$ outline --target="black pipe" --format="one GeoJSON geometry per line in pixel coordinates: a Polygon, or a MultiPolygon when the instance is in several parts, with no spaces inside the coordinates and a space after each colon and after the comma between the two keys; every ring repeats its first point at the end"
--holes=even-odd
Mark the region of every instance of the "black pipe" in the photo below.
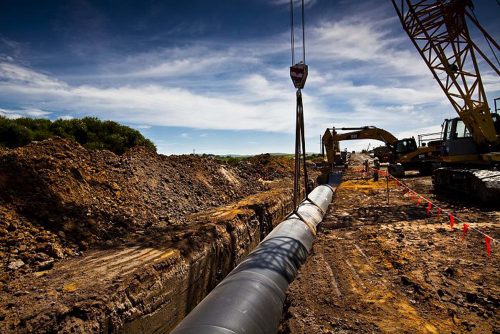
{"type": "Polygon", "coordinates": [[[290,215],[286,220],[281,223],[249,254],[247,258],[236,267],[171,333],[176,334],[239,334],[276,333],[279,325],[288,286],[294,279],[300,266],[305,262],[316,234],[316,227],[322,220],[332,199],[334,189],[326,184],[315,188],[299,206],[295,214],[290,215]]]}

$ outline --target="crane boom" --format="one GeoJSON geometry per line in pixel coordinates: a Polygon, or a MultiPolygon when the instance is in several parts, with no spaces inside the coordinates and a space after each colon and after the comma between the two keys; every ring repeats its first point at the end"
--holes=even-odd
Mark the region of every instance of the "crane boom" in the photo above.
{"type": "Polygon", "coordinates": [[[471,195],[484,202],[498,203],[500,194],[500,115],[490,112],[486,95],[480,73],[476,53],[490,66],[495,74],[500,77],[500,71],[471,38],[467,23],[472,23],[483,34],[495,58],[500,46],[480,25],[473,12],[472,0],[391,0],[403,27],[457,113],[459,117],[444,120],[441,145],[441,158],[442,167],[433,171],[434,190],[464,194],[469,200],[471,195]]]}
{"type": "Polygon", "coordinates": [[[470,13],[472,2],[468,0],[425,0],[421,1],[399,0],[391,0],[396,10],[404,29],[407,33],[447,97],[471,134],[474,141],[479,147],[488,147],[500,143],[500,137],[497,135],[488,104],[476,57],[476,52],[489,64],[496,73],[500,73],[498,69],[477,46],[471,39],[465,17],[468,16],[498,51],[498,44],[491,38],[470,13]]]}

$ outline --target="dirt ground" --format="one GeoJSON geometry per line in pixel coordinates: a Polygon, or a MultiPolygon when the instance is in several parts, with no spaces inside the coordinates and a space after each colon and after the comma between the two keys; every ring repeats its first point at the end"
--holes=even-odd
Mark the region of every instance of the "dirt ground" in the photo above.
{"type": "MultiPolygon", "coordinates": [[[[260,196],[267,193],[287,197],[291,188],[292,160],[264,155],[228,164],[209,157],[187,156],[162,156],[137,148],[120,156],[104,151],[89,151],[74,142],[59,139],[32,144],[15,150],[0,150],[0,326],[11,331],[37,332],[33,326],[40,324],[54,329],[64,316],[71,316],[79,327],[101,316],[95,312],[114,306],[102,293],[111,287],[138,287],[129,298],[139,300],[144,288],[140,283],[152,270],[145,268],[146,263],[152,268],[185,258],[211,237],[205,220],[196,218],[204,212],[226,208],[224,214],[233,213],[232,206],[235,202],[251,208],[253,201],[266,202],[260,196]],[[153,247],[160,235],[163,248],[153,247]],[[140,275],[130,275],[141,267],[140,275]]],[[[388,204],[385,180],[374,182],[351,170],[346,173],[322,226],[310,257],[289,291],[281,333],[500,333],[499,307],[499,244],[492,244],[491,257],[485,256],[484,237],[470,230],[465,241],[461,241],[460,222],[452,232],[445,218],[427,217],[425,206],[414,205],[391,181],[388,204]]],[[[405,180],[413,189],[497,239],[500,212],[432,195],[430,177],[411,176],[405,180]]],[[[364,157],[355,155],[352,165],[359,165],[364,157]]],[[[115,312],[125,312],[126,304],[115,312]]]]}
{"type": "MultiPolygon", "coordinates": [[[[313,248],[312,254],[289,289],[281,333],[500,333],[499,303],[500,297],[499,252],[498,244],[491,243],[491,256],[486,256],[484,236],[470,230],[462,241],[462,223],[456,224],[452,232],[447,217],[427,216],[426,205],[414,205],[394,181],[389,183],[389,203],[387,203],[386,180],[375,182],[353,172],[351,166],[339,188],[313,248]]],[[[500,211],[469,205],[463,202],[433,196],[431,178],[414,175],[403,180],[413,189],[427,198],[498,240],[500,211]]],[[[357,156],[352,165],[358,164],[365,158],[357,156]]]]}
{"type": "Polygon", "coordinates": [[[288,187],[292,174],[292,162],[289,158],[261,155],[228,164],[215,158],[189,155],[179,156],[163,156],[137,146],[120,156],[108,151],[97,151],[87,150],[75,142],[64,139],[54,139],[35,143],[15,149],[0,149],[0,289],[13,278],[35,272],[50,269],[56,262],[69,257],[80,256],[90,248],[108,249],[131,242],[136,243],[142,239],[153,238],[157,235],[174,235],[184,231],[192,222],[192,215],[237,201],[247,196],[277,187],[288,187]]]}
{"type": "MultiPolygon", "coordinates": [[[[148,323],[149,332],[165,332],[185,315],[251,249],[249,245],[257,242],[290,210],[293,162],[289,157],[264,154],[249,158],[224,160],[209,156],[163,156],[137,146],[120,156],[107,151],[89,151],[71,140],[53,139],[14,149],[0,149],[0,333],[35,333],[144,332],[136,329],[148,323]],[[151,320],[157,315],[161,325],[151,320]]],[[[312,171],[314,178],[319,171],[312,171]]]]}

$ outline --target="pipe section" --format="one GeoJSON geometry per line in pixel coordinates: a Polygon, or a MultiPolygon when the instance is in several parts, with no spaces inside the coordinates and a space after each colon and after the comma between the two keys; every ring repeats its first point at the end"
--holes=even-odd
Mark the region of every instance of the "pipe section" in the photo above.
{"type": "Polygon", "coordinates": [[[239,334],[276,333],[281,319],[287,288],[296,276],[299,268],[305,261],[311,248],[316,232],[316,227],[322,220],[332,199],[334,189],[327,185],[321,185],[314,189],[309,195],[299,206],[296,214],[292,214],[284,221],[274,228],[268,236],[206,297],[197,306],[171,333],[176,334],[239,334]]]}

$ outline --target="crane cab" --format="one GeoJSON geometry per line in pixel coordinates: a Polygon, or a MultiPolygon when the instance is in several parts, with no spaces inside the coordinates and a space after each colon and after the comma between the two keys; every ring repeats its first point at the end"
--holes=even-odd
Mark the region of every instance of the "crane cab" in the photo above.
{"type": "MultiPolygon", "coordinates": [[[[443,140],[441,146],[441,153],[446,161],[452,162],[457,161],[471,161],[469,160],[478,161],[478,154],[483,153],[481,149],[475,142],[470,131],[467,128],[461,118],[457,117],[452,119],[445,119],[445,120],[442,126],[443,130],[443,140]]],[[[500,134],[500,115],[493,113],[491,116],[497,136],[500,134]]],[[[483,151],[487,151],[491,150],[491,147],[484,147],[483,151]]]]}
{"type": "Polygon", "coordinates": [[[467,128],[462,120],[458,117],[451,119],[445,119],[442,127],[443,131],[443,140],[441,146],[441,153],[445,161],[453,161],[458,160],[463,161],[472,160],[476,160],[479,152],[470,132],[467,128]]]}

